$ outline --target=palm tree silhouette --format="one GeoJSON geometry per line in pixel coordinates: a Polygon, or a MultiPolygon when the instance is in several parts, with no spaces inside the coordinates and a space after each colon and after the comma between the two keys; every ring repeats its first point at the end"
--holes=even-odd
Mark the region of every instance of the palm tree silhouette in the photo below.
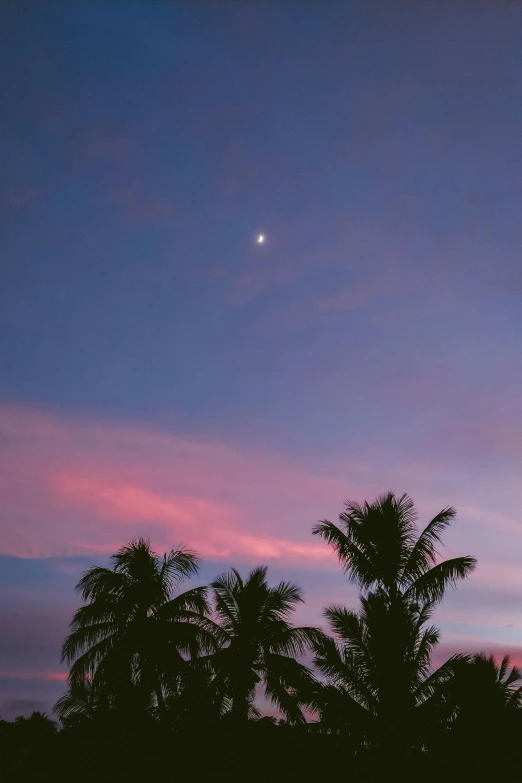
{"type": "Polygon", "coordinates": [[[433,610],[433,604],[416,605],[401,597],[391,602],[385,592],[379,591],[361,599],[362,608],[358,613],[339,606],[329,607],[324,613],[336,638],[324,637],[315,647],[315,664],[326,680],[318,689],[316,704],[324,729],[349,733],[356,744],[372,744],[404,751],[404,745],[425,744],[433,725],[441,721],[444,696],[442,688],[454,675],[456,668],[467,656],[455,655],[436,671],[431,670],[431,654],[439,639],[439,632],[433,625],[427,625],[433,610]]]}
{"type": "Polygon", "coordinates": [[[338,640],[323,640],[316,648],[316,665],[326,677],[326,687],[318,689],[318,704],[324,724],[333,721],[346,728],[358,724],[360,742],[375,742],[388,753],[399,754],[427,740],[421,738],[426,726],[450,720],[442,686],[454,676],[455,668],[464,658],[457,655],[433,673],[430,668],[431,652],[438,641],[439,633],[435,627],[426,625],[436,603],[441,600],[446,589],[473,571],[477,561],[470,557],[461,557],[438,562],[437,544],[441,543],[441,535],[456,514],[454,508],[444,508],[418,535],[416,525],[417,516],[412,499],[404,495],[397,499],[391,492],[370,503],[347,501],[345,512],[340,515],[341,528],[328,521],[318,522],[313,531],[333,546],[349,579],[363,591],[361,613],[357,613],[338,607],[327,608],[325,615],[338,640]]]}
{"type": "Polygon", "coordinates": [[[258,567],[244,580],[235,569],[218,577],[211,583],[215,600],[215,612],[225,637],[225,644],[212,658],[216,689],[230,701],[229,718],[236,723],[245,723],[249,717],[259,717],[259,712],[254,704],[256,686],[262,683],[266,695],[292,723],[304,723],[302,708],[306,701],[304,695],[312,686],[314,679],[311,670],[295,658],[303,654],[322,638],[322,632],[312,627],[292,627],[289,618],[296,605],[303,600],[300,589],[290,582],[283,582],[272,588],[266,582],[267,567],[258,567]]]}
{"type": "MultiPolygon", "coordinates": [[[[72,663],[69,679],[71,696],[75,697],[81,687],[94,690],[97,700],[110,701],[143,711],[149,709],[153,700],[162,715],[165,711],[165,693],[168,689],[170,678],[180,673],[187,664],[187,658],[215,648],[213,625],[207,616],[208,606],[205,587],[199,587],[174,595],[174,591],[183,580],[197,572],[198,558],[191,551],[184,549],[173,550],[161,558],[152,551],[147,540],[141,538],[132,541],[111,557],[112,568],[93,567],[84,574],[76,587],[86,605],[77,610],[71,623],[72,630],[65,640],[62,649],[62,660],[72,663]]],[[[58,709],[70,709],[63,703],[58,709]]]]}
{"type": "Polygon", "coordinates": [[[391,597],[400,593],[408,599],[435,602],[442,600],[446,588],[469,575],[476,567],[476,560],[468,555],[438,562],[437,545],[441,543],[441,535],[456,515],[455,509],[450,507],[444,509],[433,518],[418,536],[416,522],[417,516],[412,499],[405,493],[398,500],[391,491],[371,503],[358,504],[354,501],[346,501],[346,511],[340,514],[341,527],[326,520],[320,522],[313,528],[313,534],[320,536],[333,546],[348,577],[363,590],[383,590],[391,597]]]}
{"type": "Polygon", "coordinates": [[[522,672],[516,667],[510,665],[509,657],[505,656],[498,665],[493,656],[478,654],[467,658],[456,667],[454,675],[443,687],[443,702],[451,716],[450,729],[436,737],[436,748],[441,758],[456,759],[462,766],[462,772],[455,771],[455,775],[469,779],[494,779],[506,776],[499,770],[512,765],[514,769],[519,767],[519,741],[522,713],[522,672]]]}
{"type": "Polygon", "coordinates": [[[480,653],[470,658],[466,665],[459,667],[456,676],[449,686],[459,712],[457,722],[461,724],[487,725],[500,719],[508,712],[522,707],[522,671],[515,666],[511,666],[509,656],[504,656],[498,665],[493,655],[488,656],[480,653]]]}

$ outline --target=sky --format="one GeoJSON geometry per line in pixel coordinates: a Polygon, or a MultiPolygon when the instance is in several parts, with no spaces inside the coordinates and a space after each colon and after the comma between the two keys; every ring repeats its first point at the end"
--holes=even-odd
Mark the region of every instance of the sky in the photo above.
{"type": "Polygon", "coordinates": [[[480,562],[474,575],[447,598],[435,616],[442,633],[438,662],[455,651],[509,653],[522,666],[522,414],[521,309],[522,173],[522,5],[513,3],[309,2],[225,3],[101,2],[3,3],[0,9],[0,141],[3,161],[0,176],[0,714],[5,718],[51,707],[66,685],[59,649],[78,599],[73,589],[81,573],[141,534],[160,552],[185,544],[202,555],[198,585],[235,565],[243,574],[257,564],[269,565],[269,580],[294,579],[306,595],[295,622],[322,624],[322,608],[333,602],[356,607],[357,597],[327,546],[310,535],[318,519],[336,519],[346,498],[364,501],[388,490],[412,495],[423,523],[449,504],[459,511],[443,554],[476,556],[480,562]]]}

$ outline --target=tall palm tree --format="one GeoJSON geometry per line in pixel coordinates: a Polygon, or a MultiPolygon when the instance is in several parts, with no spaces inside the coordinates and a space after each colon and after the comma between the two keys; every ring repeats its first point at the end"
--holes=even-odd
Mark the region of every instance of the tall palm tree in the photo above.
{"type": "Polygon", "coordinates": [[[318,523],[312,531],[333,546],[348,577],[363,590],[383,590],[391,597],[400,593],[410,600],[436,602],[442,600],[446,588],[469,575],[476,567],[476,560],[468,556],[439,561],[437,547],[441,542],[441,536],[456,514],[455,508],[448,507],[439,512],[419,534],[416,525],[417,516],[412,499],[406,493],[398,498],[390,492],[369,503],[359,504],[353,501],[346,501],[346,510],[339,515],[340,526],[326,520],[318,523]]]}
{"type": "Polygon", "coordinates": [[[417,516],[412,499],[405,495],[398,498],[390,492],[371,503],[346,502],[346,511],[340,515],[340,527],[328,521],[319,522],[313,531],[333,546],[347,575],[363,592],[361,614],[335,607],[326,610],[326,617],[341,642],[328,641],[316,648],[316,664],[327,677],[328,690],[318,692],[325,703],[322,713],[326,716],[330,708],[325,701],[328,696],[336,715],[345,714],[345,722],[358,716],[366,735],[371,734],[381,747],[400,749],[414,746],[423,723],[449,723],[452,713],[442,685],[453,677],[461,658],[453,658],[436,672],[430,672],[430,652],[438,640],[438,630],[426,625],[436,603],[442,600],[445,590],[473,571],[477,562],[469,556],[440,561],[437,550],[442,534],[456,514],[454,508],[444,508],[419,534],[416,525],[417,516]]]}
{"type": "Polygon", "coordinates": [[[258,567],[251,572],[245,581],[235,569],[216,578],[211,584],[214,594],[216,615],[224,635],[224,646],[212,659],[217,690],[230,701],[229,718],[242,724],[259,713],[254,704],[256,686],[261,683],[268,699],[278,707],[288,720],[294,723],[304,722],[302,708],[306,701],[304,694],[311,689],[314,679],[310,669],[296,659],[322,638],[322,632],[312,627],[293,627],[290,622],[290,615],[302,598],[301,591],[295,584],[283,582],[272,588],[266,581],[267,567],[258,567]]]}
{"type": "Polygon", "coordinates": [[[391,602],[385,592],[381,591],[361,598],[362,609],[358,613],[339,606],[329,607],[324,613],[335,638],[324,637],[315,647],[315,663],[324,678],[324,683],[318,688],[315,705],[320,715],[322,727],[330,731],[348,733],[357,744],[374,744],[381,748],[403,753],[416,744],[425,744],[428,732],[445,717],[448,722],[452,714],[443,710],[444,695],[442,686],[450,680],[465,656],[454,656],[436,671],[431,670],[431,653],[439,639],[439,632],[433,625],[427,625],[433,610],[433,604],[416,605],[401,597],[391,602]]]}
{"type": "Polygon", "coordinates": [[[198,560],[194,553],[185,549],[174,550],[160,558],[153,552],[148,541],[142,538],[133,540],[111,557],[112,568],[94,567],[88,570],[76,586],[85,604],[74,613],[70,633],[63,643],[62,660],[72,663],[69,679],[72,692],[89,681],[98,699],[114,699],[142,710],[150,706],[151,699],[155,700],[158,710],[164,712],[165,693],[171,677],[179,675],[187,663],[186,658],[215,649],[205,587],[198,587],[176,595],[175,590],[183,580],[197,572],[198,560]]]}

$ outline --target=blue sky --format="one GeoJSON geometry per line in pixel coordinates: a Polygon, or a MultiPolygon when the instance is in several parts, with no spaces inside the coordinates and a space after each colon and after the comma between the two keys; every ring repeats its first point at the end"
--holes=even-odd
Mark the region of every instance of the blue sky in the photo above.
{"type": "Polygon", "coordinates": [[[478,573],[439,612],[447,650],[475,646],[509,650],[521,660],[522,571],[518,564],[522,395],[521,328],[522,65],[519,55],[522,8],[512,3],[56,3],[5,4],[1,9],[2,121],[0,340],[0,410],[1,474],[0,551],[12,558],[2,578],[2,627],[10,629],[11,647],[0,655],[0,711],[5,715],[54,699],[61,636],[73,606],[77,564],[104,558],[132,535],[146,533],[159,550],[183,542],[199,548],[210,576],[232,564],[268,563],[275,578],[287,568],[310,596],[305,619],[319,623],[321,605],[346,595],[334,561],[308,534],[317,518],[336,517],[345,498],[368,499],[389,488],[413,495],[424,520],[448,504],[460,513],[447,551],[479,557],[478,573]],[[49,633],[34,618],[44,612],[49,633]]]}

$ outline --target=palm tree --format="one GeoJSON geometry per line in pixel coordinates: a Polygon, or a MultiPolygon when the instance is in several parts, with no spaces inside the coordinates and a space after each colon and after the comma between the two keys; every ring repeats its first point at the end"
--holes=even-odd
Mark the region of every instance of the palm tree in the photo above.
{"type": "Polygon", "coordinates": [[[327,678],[326,690],[319,689],[323,719],[327,723],[329,714],[346,725],[357,720],[365,738],[372,736],[381,747],[398,750],[415,745],[425,725],[448,724],[452,714],[442,686],[454,676],[456,668],[463,660],[461,656],[454,657],[436,672],[430,670],[431,652],[439,637],[438,629],[426,625],[436,604],[441,600],[446,589],[473,571],[477,562],[469,556],[440,561],[436,546],[441,543],[441,536],[456,514],[454,508],[444,508],[419,534],[416,525],[417,516],[412,499],[405,495],[398,498],[390,492],[371,503],[346,502],[346,511],[340,515],[341,527],[327,521],[319,522],[313,531],[333,546],[349,579],[363,591],[361,614],[337,607],[327,609],[325,614],[340,642],[329,640],[316,647],[316,664],[327,678]]]}
{"type": "Polygon", "coordinates": [[[147,540],[141,538],[132,541],[111,557],[112,568],[93,567],[84,574],[76,587],[85,603],[73,616],[70,633],[63,643],[62,659],[72,664],[69,678],[71,694],[77,695],[79,689],[89,687],[95,692],[97,699],[143,710],[150,708],[152,698],[161,714],[165,711],[165,696],[170,678],[179,675],[186,665],[188,658],[216,648],[212,631],[213,625],[207,617],[208,609],[205,587],[199,587],[174,595],[174,591],[183,580],[197,572],[198,560],[194,553],[185,549],[173,550],[161,558],[152,551],[147,540]]]}
{"type": "Polygon", "coordinates": [[[457,676],[451,684],[451,691],[459,710],[457,723],[464,725],[471,724],[475,727],[497,722],[507,713],[522,708],[522,670],[510,664],[509,656],[504,656],[498,666],[493,655],[488,656],[481,653],[473,656],[466,665],[459,668],[457,676]]]}
{"type": "Polygon", "coordinates": [[[456,773],[455,778],[460,777],[467,779],[500,779],[510,773],[505,771],[513,764],[513,770],[519,766],[519,738],[522,725],[522,672],[516,667],[510,665],[509,657],[505,656],[498,665],[493,656],[478,654],[469,658],[456,668],[454,675],[443,687],[444,700],[451,713],[451,731],[443,733],[437,737],[435,746],[439,752],[441,758],[455,759],[461,766],[462,774],[456,773]]]}
{"type": "Polygon", "coordinates": [[[251,717],[259,717],[259,712],[254,705],[255,687],[262,683],[266,695],[292,723],[304,722],[302,708],[306,701],[305,695],[312,687],[314,680],[311,670],[295,659],[323,637],[322,631],[309,627],[293,627],[289,620],[291,613],[302,600],[301,590],[294,584],[285,581],[272,588],[266,582],[267,567],[257,567],[244,581],[237,570],[221,575],[212,582],[215,602],[215,612],[224,636],[224,646],[211,658],[215,674],[215,686],[220,694],[230,700],[229,719],[243,724],[251,717]]]}
{"type": "Polygon", "coordinates": [[[435,602],[442,600],[446,588],[469,575],[476,567],[476,560],[468,556],[438,561],[437,545],[441,543],[441,535],[456,515],[455,508],[448,507],[439,512],[418,535],[416,523],[417,517],[413,502],[407,493],[398,498],[390,492],[371,503],[359,504],[353,501],[346,501],[346,511],[340,514],[340,527],[326,520],[318,523],[313,530],[314,535],[319,535],[333,546],[348,577],[363,590],[383,590],[391,597],[400,593],[409,600],[435,602]]]}
{"type": "Polygon", "coordinates": [[[96,695],[91,680],[86,678],[82,680],[77,680],[68,684],[68,690],[57,701],[54,706],[53,711],[64,725],[70,725],[83,720],[93,720],[97,715],[99,711],[96,695]]]}
{"type": "Polygon", "coordinates": [[[431,653],[439,639],[439,632],[433,625],[427,625],[433,610],[433,604],[416,605],[401,597],[391,602],[383,591],[361,598],[362,609],[359,613],[337,606],[326,609],[324,613],[335,638],[324,637],[315,647],[315,664],[326,681],[318,688],[315,705],[320,715],[322,728],[348,734],[356,745],[376,745],[382,749],[403,753],[415,745],[425,745],[434,724],[450,720],[451,714],[444,707],[443,685],[449,681],[465,656],[454,656],[436,671],[431,670],[431,653]]]}

